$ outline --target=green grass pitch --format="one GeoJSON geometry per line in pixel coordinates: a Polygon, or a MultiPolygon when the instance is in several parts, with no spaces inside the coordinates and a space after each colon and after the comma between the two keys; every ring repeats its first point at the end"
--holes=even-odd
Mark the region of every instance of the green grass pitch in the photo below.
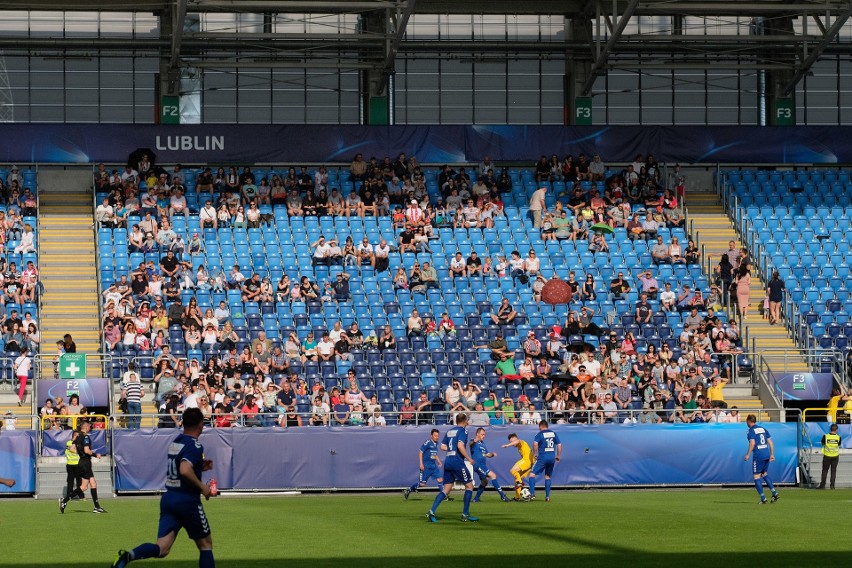
{"type": "MultiPolygon", "coordinates": [[[[647,491],[555,491],[551,503],[544,503],[542,490],[538,501],[527,503],[502,503],[491,489],[470,511],[482,519],[477,523],[461,523],[461,495],[439,507],[439,524],[430,524],[425,517],[435,493],[413,494],[407,502],[398,494],[315,495],[215,498],[206,503],[218,566],[249,568],[284,566],[383,566],[421,567],[452,566],[512,566],[516,568],[548,566],[712,567],[849,566],[850,558],[849,536],[852,532],[852,490],[823,491],[782,489],[780,502],[760,507],[755,490],[687,490],[647,491]]],[[[0,563],[1,567],[72,566],[83,568],[109,565],[117,550],[155,539],[159,503],[153,498],[104,499],[108,515],[91,514],[91,502],[72,502],[62,516],[55,501],[0,500],[0,563]]],[[[143,561],[132,566],[190,567],[198,564],[194,544],[181,534],[168,559],[143,561]]]]}

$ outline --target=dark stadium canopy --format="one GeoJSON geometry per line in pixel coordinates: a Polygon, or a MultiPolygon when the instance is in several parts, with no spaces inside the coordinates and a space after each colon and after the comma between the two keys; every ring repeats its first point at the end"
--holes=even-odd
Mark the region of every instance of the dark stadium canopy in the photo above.
{"type": "Polygon", "coordinates": [[[156,51],[169,68],[230,68],[321,67],[390,73],[397,55],[407,53],[462,54],[557,56],[565,59],[582,95],[590,90],[595,77],[615,68],[626,69],[640,65],[644,69],[706,69],[723,64],[730,68],[775,71],[778,93],[790,92],[822,54],[851,52],[852,43],[838,35],[852,13],[852,2],[837,0],[751,0],[747,1],[629,0],[336,0],[328,1],[292,0],[55,0],[0,1],[0,10],[148,12],[160,16],[160,37],[134,38],[0,37],[0,48],[7,50],[60,49],[64,55],[75,52],[117,50],[156,51]],[[412,15],[431,14],[514,15],[537,14],[564,15],[566,33],[557,41],[425,39],[406,39],[406,27],[412,15]],[[326,33],[276,33],[271,28],[218,32],[204,31],[187,24],[195,14],[220,13],[260,14],[270,19],[279,14],[355,14],[361,22],[357,31],[330,30],[326,33]],[[685,20],[706,17],[745,18],[753,23],[746,36],[691,32],[685,20]],[[638,17],[661,18],[667,23],[654,33],[634,33],[629,23],[638,17]]]}

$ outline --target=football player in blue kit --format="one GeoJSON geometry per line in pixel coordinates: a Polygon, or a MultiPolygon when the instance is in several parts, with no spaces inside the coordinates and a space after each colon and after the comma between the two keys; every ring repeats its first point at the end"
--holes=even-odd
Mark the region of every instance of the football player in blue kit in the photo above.
{"type": "Polygon", "coordinates": [[[411,492],[415,492],[421,487],[425,487],[429,479],[433,478],[437,481],[439,489],[441,488],[443,479],[440,470],[442,464],[438,456],[439,442],[439,438],[440,434],[438,429],[432,429],[429,437],[421,446],[419,452],[419,481],[403,491],[405,499],[408,499],[411,492]]]}
{"type": "Polygon", "coordinates": [[[536,454],[536,461],[528,477],[528,482],[531,500],[535,498],[535,492],[536,476],[544,472],[545,480],[545,501],[550,502],[551,478],[556,463],[561,460],[562,446],[561,441],[556,433],[549,429],[547,422],[543,420],[538,423],[540,430],[534,438],[533,449],[533,453],[536,454]]]}
{"type": "Polygon", "coordinates": [[[771,438],[769,431],[757,424],[757,420],[755,414],[749,414],[746,420],[748,428],[747,438],[749,442],[749,447],[743,461],[747,461],[753,453],[753,476],[755,488],[760,496],[760,504],[766,504],[767,500],[763,490],[763,482],[767,485],[771,492],[771,502],[777,502],[779,496],[767,473],[770,462],[775,461],[774,450],[774,443],[771,438]]]}
{"type": "Polygon", "coordinates": [[[446,456],[444,461],[443,488],[436,497],[432,507],[426,515],[430,522],[438,522],[436,515],[437,508],[449,495],[452,490],[455,481],[462,483],[465,487],[462,521],[475,522],[480,519],[469,514],[469,509],[473,494],[472,472],[467,468],[466,463],[473,463],[468,453],[467,443],[468,439],[466,428],[468,419],[467,415],[462,413],[456,417],[456,426],[448,430],[441,443],[441,450],[446,451],[446,456]]]}
{"type": "Polygon", "coordinates": [[[488,484],[489,479],[503,501],[510,501],[509,497],[505,494],[496,478],[496,474],[488,468],[487,463],[488,458],[496,457],[496,453],[489,452],[485,444],[486,430],[480,426],[475,433],[474,441],[470,443],[471,452],[471,456],[473,460],[475,473],[479,476],[480,484],[474,497],[472,502],[479,502],[481,496],[488,484]]]}
{"type": "Polygon", "coordinates": [[[204,416],[198,408],[190,408],[183,413],[183,432],[169,445],[167,465],[166,490],[160,500],[160,517],[157,542],[143,544],[130,551],[120,550],[113,564],[113,568],[124,568],[129,562],[150,558],[163,558],[167,556],[181,528],[186,529],[188,536],[195,541],[200,552],[199,568],[213,568],[215,564],[213,555],[211,531],[200,498],[210,499],[211,487],[201,481],[202,472],[212,469],[212,461],[204,459],[202,446],[198,439],[203,429],[204,416]]]}

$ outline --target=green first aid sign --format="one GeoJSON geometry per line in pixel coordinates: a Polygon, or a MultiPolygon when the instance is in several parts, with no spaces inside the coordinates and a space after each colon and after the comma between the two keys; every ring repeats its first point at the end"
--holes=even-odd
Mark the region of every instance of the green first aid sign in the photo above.
{"type": "Polygon", "coordinates": [[[59,366],[59,379],[84,379],[86,376],[86,355],[81,353],[68,353],[60,355],[59,366]]]}

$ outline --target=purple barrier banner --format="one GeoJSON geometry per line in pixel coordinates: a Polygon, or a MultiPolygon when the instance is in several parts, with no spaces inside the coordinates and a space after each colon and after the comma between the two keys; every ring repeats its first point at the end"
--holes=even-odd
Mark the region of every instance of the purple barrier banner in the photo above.
{"type": "Polygon", "coordinates": [[[80,404],[86,408],[110,406],[109,390],[112,386],[110,379],[40,379],[35,382],[37,403],[42,405],[47,398],[54,399],[58,396],[62,396],[67,402],[71,395],[75,393],[79,396],[80,404]]]}
{"type": "MultiPolygon", "coordinates": [[[[806,422],[807,434],[813,448],[822,448],[822,436],[829,433],[831,422],[806,422]]],[[[841,448],[846,449],[852,449],[852,424],[838,424],[838,433],[841,437],[841,448]]]]}
{"type": "Polygon", "coordinates": [[[12,489],[0,484],[0,494],[27,493],[35,493],[36,489],[35,473],[36,469],[36,432],[28,430],[17,430],[13,431],[3,431],[0,437],[0,477],[13,479],[16,483],[12,489]]]}
{"type": "Polygon", "coordinates": [[[350,162],[356,152],[368,157],[394,157],[400,152],[416,156],[421,163],[476,162],[488,154],[496,161],[527,161],[531,166],[540,155],[591,154],[599,151],[605,163],[629,162],[638,154],[652,154],[662,163],[812,163],[825,164],[852,163],[852,142],[846,128],[826,126],[764,127],[587,126],[583,127],[498,125],[382,126],[338,125],[188,125],[4,124],[4,135],[0,140],[0,153],[6,162],[75,163],[106,162],[123,163],[136,148],[147,148],[155,154],[159,163],[214,164],[350,162]],[[297,139],[299,144],[282,142],[297,139]]]}
{"type": "MultiPolygon", "coordinates": [[[[204,478],[216,477],[220,488],[247,490],[346,488],[399,488],[417,481],[419,447],[429,436],[430,427],[379,428],[331,428],[253,428],[204,431],[201,439],[207,457],[215,462],[213,470],[204,478]]],[[[751,464],[742,460],[747,448],[745,424],[707,424],[703,425],[635,425],[553,426],[563,442],[563,458],[552,478],[555,485],[581,486],[588,485],[730,484],[751,482],[751,464]]],[[[155,491],[164,488],[167,444],[179,433],[174,430],[115,430],[113,442],[116,465],[116,490],[121,491],[155,491]]],[[[772,477],[779,482],[795,483],[798,435],[796,423],[767,424],[775,442],[776,460],[772,465],[772,477]]],[[[512,481],[508,471],[518,458],[517,450],[499,448],[513,431],[531,444],[537,428],[529,426],[500,426],[488,428],[486,445],[499,455],[488,462],[504,486],[512,481]]],[[[468,428],[471,438],[476,428],[468,428]]]]}
{"type": "MultiPolygon", "coordinates": [[[[65,455],[66,442],[71,439],[72,430],[46,430],[42,432],[42,450],[41,455],[45,457],[61,457],[65,455]]],[[[90,435],[92,450],[95,454],[107,455],[109,451],[108,448],[108,438],[105,430],[91,430],[90,435]]]]}
{"type": "Polygon", "coordinates": [[[772,385],[774,384],[776,395],[783,401],[814,401],[827,400],[831,397],[831,393],[834,386],[834,381],[832,373],[773,373],[772,385]]]}

